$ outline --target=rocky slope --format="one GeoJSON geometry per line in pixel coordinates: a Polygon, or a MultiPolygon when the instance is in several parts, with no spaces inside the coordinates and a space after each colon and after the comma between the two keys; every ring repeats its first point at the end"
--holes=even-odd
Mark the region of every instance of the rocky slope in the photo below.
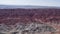
{"type": "MultiPolygon", "coordinates": [[[[46,8],[46,9],[41,9],[40,7],[39,9],[22,9],[22,8],[17,8],[17,9],[0,9],[0,30],[4,32],[8,32],[9,34],[11,32],[17,31],[16,29],[19,29],[20,31],[17,32],[20,32],[21,30],[20,30],[20,27],[21,27],[21,29],[22,29],[23,33],[22,34],[24,34],[24,32],[28,32],[33,34],[32,31],[30,32],[30,29],[33,28],[33,29],[36,28],[37,23],[39,24],[39,26],[37,26],[37,27],[40,27],[41,26],[41,28],[45,28],[45,29],[42,29],[42,30],[46,30],[47,27],[48,27],[48,30],[51,30],[51,29],[49,29],[50,27],[49,26],[50,26],[54,28],[52,29],[53,31],[48,31],[50,34],[59,34],[60,31],[60,28],[59,28],[60,27],[60,9],[56,9],[56,8],[48,8],[48,9],[46,8]],[[26,29],[23,29],[26,28],[26,29]],[[52,33],[49,32],[52,32],[52,33]],[[18,25],[16,26],[16,25],[18,25]],[[47,25],[45,26],[45,25],[47,25]],[[32,26],[34,26],[32,27],[32,26]],[[42,26],[44,26],[42,27],[42,26]],[[55,31],[53,32],[53,31],[55,31]],[[21,24],[22,23],[22,24],[21,24]],[[22,27],[21,26],[22,26],[22,27]]],[[[43,31],[41,34],[44,34],[45,32],[43,31]],[[44,32],[44,33],[43,33],[44,32]]],[[[35,31],[38,31],[38,30],[35,29],[35,31]]],[[[39,30],[39,34],[41,30],[39,30]]],[[[39,29],[41,29],[39,28],[39,29]]],[[[47,34],[47,32],[46,33],[47,34]]],[[[37,34],[37,33],[36,34],[37,34]]]]}

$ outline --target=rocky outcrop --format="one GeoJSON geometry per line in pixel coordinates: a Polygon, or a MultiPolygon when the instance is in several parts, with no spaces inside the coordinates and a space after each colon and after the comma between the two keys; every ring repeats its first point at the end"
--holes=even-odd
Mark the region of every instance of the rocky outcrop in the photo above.
{"type": "Polygon", "coordinates": [[[3,33],[7,33],[5,34],[10,33],[16,33],[14,34],[19,33],[23,34],[28,33],[33,33],[31,34],[35,33],[39,33],[43,32],[41,33],[48,32],[55,32],[57,30],[51,26],[50,26],[46,24],[40,23],[34,23],[36,22],[32,23],[34,22],[27,24],[21,23],[17,23],[14,25],[10,25],[12,26],[8,25],[11,27],[7,27],[9,26],[5,24],[1,24],[0,27],[0,32],[3,33]]]}

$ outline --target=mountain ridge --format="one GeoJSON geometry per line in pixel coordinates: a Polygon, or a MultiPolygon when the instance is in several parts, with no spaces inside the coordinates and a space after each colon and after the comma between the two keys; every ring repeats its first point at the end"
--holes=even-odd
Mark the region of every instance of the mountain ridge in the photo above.
{"type": "Polygon", "coordinates": [[[13,9],[20,8],[31,9],[43,8],[55,8],[60,9],[60,7],[52,6],[39,6],[27,5],[0,5],[0,9],[13,9]]]}

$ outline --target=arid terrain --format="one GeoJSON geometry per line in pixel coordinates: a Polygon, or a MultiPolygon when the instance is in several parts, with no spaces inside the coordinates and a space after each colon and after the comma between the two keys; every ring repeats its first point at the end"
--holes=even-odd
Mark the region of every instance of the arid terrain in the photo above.
{"type": "Polygon", "coordinates": [[[48,8],[44,9],[46,8],[42,9],[41,8],[35,9],[26,9],[19,8],[15,9],[0,9],[0,30],[1,34],[2,32],[7,34],[60,34],[60,9],[52,8],[48,8]],[[15,32],[16,33],[11,33],[11,32],[15,32]],[[20,33],[18,33],[18,32],[19,32],[20,33]]]}

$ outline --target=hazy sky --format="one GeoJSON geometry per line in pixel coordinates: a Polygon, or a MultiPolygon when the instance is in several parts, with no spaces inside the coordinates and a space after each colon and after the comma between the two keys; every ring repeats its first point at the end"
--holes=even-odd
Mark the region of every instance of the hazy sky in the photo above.
{"type": "Polygon", "coordinates": [[[0,0],[0,5],[35,5],[46,6],[60,6],[60,0],[0,0]]]}

